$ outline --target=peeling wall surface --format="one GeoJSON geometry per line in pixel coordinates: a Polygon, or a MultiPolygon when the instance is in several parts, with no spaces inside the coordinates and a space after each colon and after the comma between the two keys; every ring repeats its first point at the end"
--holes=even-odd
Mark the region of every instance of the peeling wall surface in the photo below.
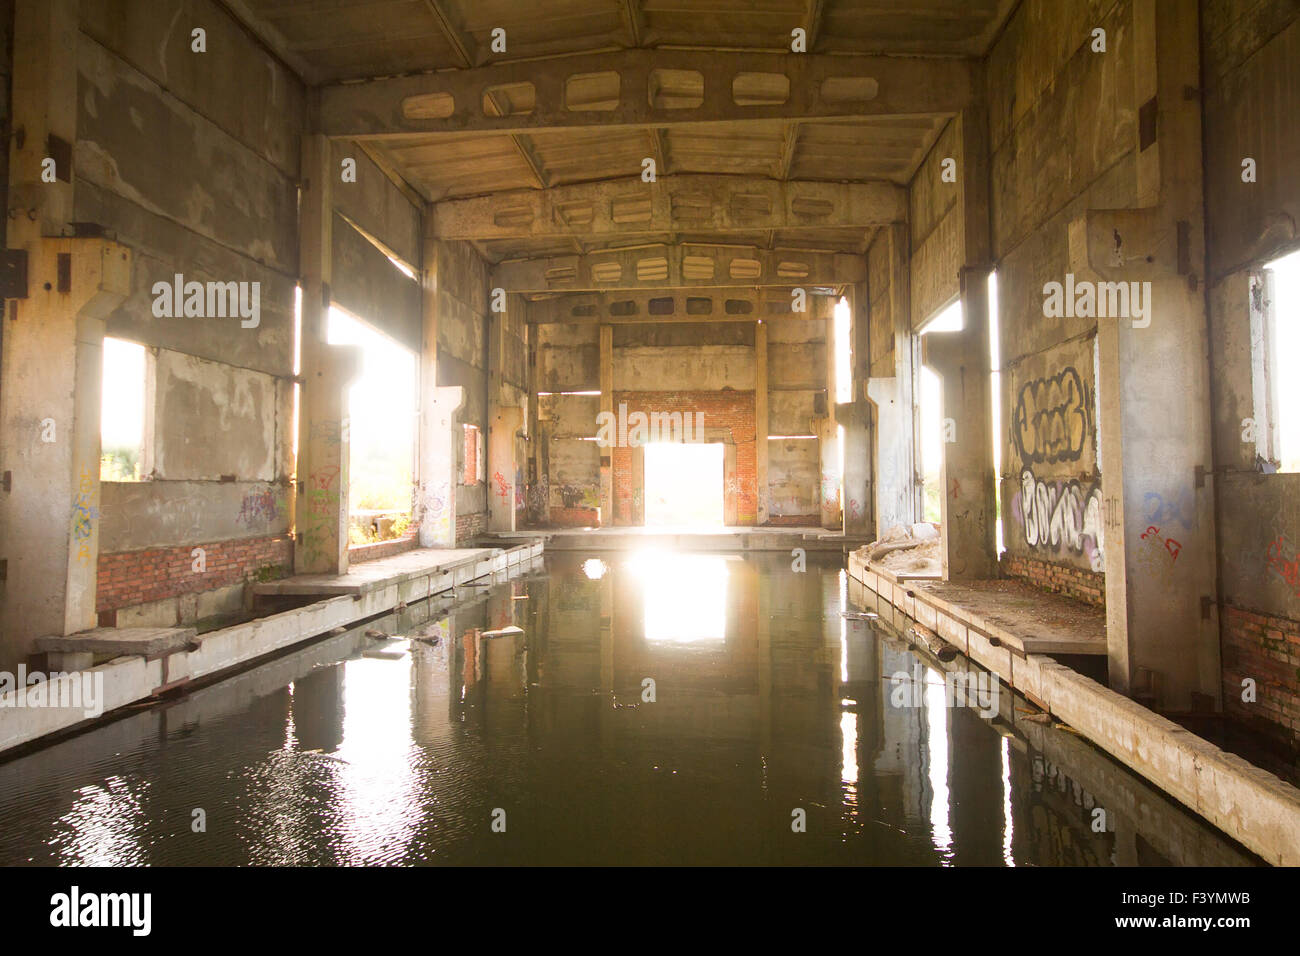
{"type": "Polygon", "coordinates": [[[108,317],[107,334],[149,346],[154,372],[146,457],[154,467],[148,481],[102,484],[101,554],[282,535],[291,521],[293,321],[298,239],[296,193],[305,101],[302,83],[213,2],[162,2],[151,7],[112,1],[82,4],[78,47],[78,137],[75,147],[75,216],[104,229],[133,250],[130,294],[108,317]],[[256,327],[244,327],[241,317],[159,317],[154,310],[156,281],[171,283],[177,273],[188,281],[259,283],[260,316],[256,327]],[[190,33],[176,24],[186,9],[205,23],[210,43],[220,44],[237,66],[212,73],[190,51],[190,33]]]}
{"type": "MultiPolygon", "coordinates": [[[[1220,476],[1217,499],[1218,557],[1224,605],[1223,660],[1225,706],[1235,714],[1300,743],[1300,671],[1288,635],[1300,631],[1300,474],[1263,474],[1248,428],[1259,416],[1255,408],[1251,318],[1252,304],[1265,305],[1266,290],[1258,280],[1259,269],[1275,258],[1300,248],[1300,182],[1296,161],[1300,147],[1300,11],[1294,3],[1260,0],[1246,4],[1206,3],[1204,20],[1205,134],[1207,145],[1206,187],[1209,270],[1210,357],[1214,392],[1214,446],[1220,476]],[[1245,678],[1265,687],[1254,707],[1241,700],[1245,678]],[[1245,182],[1243,162],[1254,160],[1255,181],[1245,182]]],[[[1295,368],[1275,365],[1275,375],[1292,376],[1295,368]]],[[[1295,322],[1295,315],[1278,315],[1278,321],[1295,322]]]]}
{"type": "Polygon", "coordinates": [[[1130,0],[1121,0],[1102,12],[1087,4],[1063,4],[1033,0],[1020,5],[988,58],[993,250],[996,261],[1001,380],[1001,494],[1004,537],[1009,554],[1099,572],[1104,570],[1096,409],[1096,374],[1093,349],[1097,318],[1045,315],[1044,285],[1064,281],[1071,270],[1067,224],[1086,209],[1123,207],[1135,204],[1132,12],[1130,0]],[[1094,54],[1087,40],[1097,25],[1107,30],[1107,54],[1094,54]]]}

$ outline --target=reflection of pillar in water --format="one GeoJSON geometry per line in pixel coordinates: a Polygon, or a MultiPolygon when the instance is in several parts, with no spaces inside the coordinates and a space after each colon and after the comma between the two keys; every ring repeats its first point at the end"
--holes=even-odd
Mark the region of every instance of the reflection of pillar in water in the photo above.
{"type": "Polygon", "coordinates": [[[343,738],[345,675],[345,664],[318,668],[293,681],[293,722],[301,750],[319,749],[327,754],[338,748],[343,738]]]}
{"type": "MultiPolygon", "coordinates": [[[[599,730],[602,747],[612,746],[614,731],[612,722],[613,714],[613,698],[615,682],[614,631],[613,609],[614,601],[614,574],[610,569],[596,583],[599,593],[600,609],[599,622],[600,668],[600,685],[602,696],[600,707],[599,730]]],[[[632,675],[639,689],[642,675],[632,675]]]]}
{"type": "Polygon", "coordinates": [[[927,786],[921,761],[925,714],[920,691],[912,682],[916,680],[915,658],[901,647],[882,641],[880,647],[881,694],[880,719],[880,733],[882,744],[873,768],[878,776],[889,777],[897,788],[897,805],[901,805],[907,818],[923,818],[927,786]],[[906,676],[900,688],[892,678],[900,673],[906,676]]]}

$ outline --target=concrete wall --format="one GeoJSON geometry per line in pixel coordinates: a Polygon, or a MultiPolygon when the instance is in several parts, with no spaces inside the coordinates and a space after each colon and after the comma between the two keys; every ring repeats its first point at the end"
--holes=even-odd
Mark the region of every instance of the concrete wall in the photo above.
{"type": "MultiPolygon", "coordinates": [[[[1223,602],[1223,693],[1228,711],[1295,744],[1300,740],[1300,580],[1295,571],[1300,540],[1300,474],[1261,474],[1256,466],[1254,442],[1243,441],[1243,420],[1254,418],[1250,320],[1251,270],[1299,247],[1300,185],[1296,161],[1300,146],[1300,9],[1293,3],[1257,0],[1239,3],[1207,2],[1202,26],[1204,47],[1207,228],[1209,235],[1209,301],[1216,465],[1222,470],[1218,493],[1219,565],[1223,602]],[[1258,175],[1254,183],[1242,182],[1242,160],[1254,158],[1258,175]],[[1257,701],[1243,701],[1242,681],[1249,678],[1257,683],[1257,701]]],[[[1292,367],[1281,365],[1280,374],[1294,375],[1292,367]]]]}
{"type": "Polygon", "coordinates": [[[150,6],[109,0],[82,5],[78,51],[78,137],[75,149],[75,219],[99,225],[134,252],[131,294],[109,317],[106,333],[150,347],[154,379],[147,391],[153,423],[147,456],[154,463],[150,481],[102,485],[100,611],[127,614],[131,601],[153,605],[160,623],[200,614],[194,601],[184,613],[173,595],[226,588],[232,583],[220,574],[172,580],[163,560],[147,559],[183,548],[202,546],[216,555],[243,541],[240,562],[283,564],[284,548],[274,543],[289,529],[294,291],[297,271],[297,182],[306,97],[299,80],[211,1],[166,0],[150,6]],[[233,318],[156,318],[153,285],[181,273],[186,280],[260,283],[260,321],[249,329],[233,318]],[[222,70],[190,50],[189,31],[173,28],[181,15],[205,27],[210,50],[221,49],[222,70]],[[128,567],[144,587],[133,591],[113,569],[128,567]]]}
{"type": "MultiPolygon", "coordinates": [[[[489,324],[489,289],[486,263],[468,243],[456,241],[439,241],[437,245],[438,267],[437,307],[438,317],[438,386],[461,386],[464,390],[464,401],[458,413],[460,423],[478,426],[484,440],[485,455],[488,420],[489,380],[488,332],[489,324]]],[[[463,482],[464,448],[458,441],[456,493],[457,541],[469,540],[487,529],[488,489],[486,477],[481,481],[463,482]]]]}
{"type": "MultiPolygon", "coordinates": [[[[756,326],[746,323],[645,323],[612,326],[612,367],[615,396],[634,394],[647,410],[703,410],[703,427],[730,431],[734,425],[744,434],[736,439],[741,462],[751,462],[750,442],[767,440],[767,435],[755,436],[753,394],[760,372],[755,363],[756,326]],[[711,409],[719,421],[710,422],[711,409]]],[[[531,520],[559,526],[596,524],[600,485],[599,448],[590,439],[596,437],[600,395],[558,395],[562,392],[598,392],[600,385],[599,333],[597,324],[542,324],[531,327],[537,336],[534,354],[538,390],[555,393],[539,398],[535,486],[529,489],[530,498],[547,502],[547,510],[529,507],[531,520]]],[[[827,351],[825,322],[776,318],[765,323],[768,345],[765,373],[769,410],[768,435],[812,435],[812,418],[826,413],[827,351]]],[[[818,440],[769,441],[768,488],[771,524],[818,524],[821,475],[818,440]]],[[[624,456],[615,456],[616,500],[622,503],[622,523],[641,523],[642,488],[636,487],[636,469],[630,460],[620,469],[624,456]]],[[[739,521],[752,522],[756,475],[746,463],[728,493],[739,521]]]]}
{"type": "MultiPolygon", "coordinates": [[[[1009,556],[1020,560],[1011,567],[1061,566],[1084,572],[1103,572],[1104,559],[1090,515],[1099,523],[1096,386],[1093,352],[1096,318],[1046,318],[1043,291],[1046,282],[1063,282],[1070,269],[1067,224],[1085,209],[1136,205],[1131,3],[1127,0],[1109,4],[1031,0],[1019,6],[989,56],[987,74],[991,163],[992,248],[998,275],[998,315],[1001,349],[1001,495],[1004,538],[1009,556]],[[1107,53],[1094,53],[1089,46],[1094,27],[1107,30],[1107,53]]],[[[928,290],[933,282],[913,278],[913,289],[928,290]]]]}

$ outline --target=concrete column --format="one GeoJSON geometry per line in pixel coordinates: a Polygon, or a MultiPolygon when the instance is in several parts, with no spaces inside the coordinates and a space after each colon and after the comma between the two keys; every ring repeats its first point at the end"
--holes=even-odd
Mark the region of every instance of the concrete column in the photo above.
{"type": "Polygon", "coordinates": [[[941,473],[942,496],[941,515],[945,577],[949,579],[996,578],[996,559],[994,473],[992,440],[991,367],[988,340],[988,269],[968,268],[961,271],[962,330],[957,332],[931,332],[924,337],[926,364],[941,377],[944,440],[941,473]]]}
{"type": "Polygon", "coordinates": [[[418,539],[421,547],[454,547],[456,542],[456,475],[457,447],[462,438],[456,413],[464,401],[464,389],[460,386],[421,386],[421,411],[419,505],[420,522],[418,539]]]}
{"type": "Polygon", "coordinates": [[[875,409],[877,429],[876,440],[876,509],[878,534],[896,525],[908,525],[917,521],[922,513],[923,489],[917,475],[915,377],[910,309],[910,241],[907,223],[899,223],[887,227],[889,259],[889,299],[894,339],[895,374],[891,377],[873,377],[867,381],[867,394],[875,409]]]}
{"type": "Polygon", "coordinates": [[[874,521],[870,417],[865,385],[869,363],[867,331],[868,321],[866,283],[856,283],[849,288],[847,297],[850,311],[850,366],[853,390],[852,402],[836,405],[836,420],[844,429],[844,456],[842,482],[844,525],[845,534],[870,535],[874,521]]]}
{"type": "Polygon", "coordinates": [[[489,429],[487,446],[489,478],[489,530],[511,532],[516,529],[515,487],[516,464],[515,457],[516,437],[523,424],[523,409],[518,407],[494,405],[489,414],[489,429]]]}
{"type": "Polygon", "coordinates": [[[767,325],[760,319],[755,326],[755,448],[757,491],[756,525],[762,526],[768,523],[770,505],[768,436],[769,432],[768,355],[767,325]]]}
{"type": "Polygon", "coordinates": [[[5,304],[0,363],[0,466],[7,483],[0,495],[0,556],[6,568],[0,664],[8,670],[31,654],[34,638],[49,634],[66,635],[96,625],[103,318],[130,293],[131,261],[128,249],[104,240],[57,238],[68,233],[73,212],[72,148],[76,137],[76,91],[77,3],[73,0],[16,0],[13,21],[12,111],[9,159],[7,247],[26,255],[27,285],[5,304]],[[54,182],[42,181],[47,158],[54,160],[54,182]]]}
{"type": "Polygon", "coordinates": [[[1154,207],[1126,210],[1090,210],[1069,225],[1070,260],[1076,283],[1084,280],[1137,283],[1147,315],[1098,319],[1099,454],[1102,483],[1110,686],[1158,708],[1178,710],[1214,706],[1221,700],[1207,330],[1203,289],[1205,252],[1199,100],[1184,93],[1198,86],[1198,18],[1169,0],[1134,0],[1135,49],[1155,52],[1137,61],[1136,105],[1148,103],[1158,111],[1147,142],[1139,144],[1138,184],[1140,197],[1159,197],[1154,207]],[[1151,520],[1152,502],[1163,503],[1174,519],[1151,520]]]}
{"type": "Polygon", "coordinates": [[[302,180],[300,204],[301,361],[298,450],[295,509],[295,572],[341,574],[348,570],[348,497],[350,452],[348,388],[360,369],[360,353],[356,347],[331,346],[327,342],[328,316],[331,300],[332,219],[331,186],[333,175],[329,142],[324,136],[306,135],[302,142],[302,180]]]}
{"type": "Polygon", "coordinates": [[[0,653],[7,665],[25,660],[37,636],[70,634],[95,627],[99,521],[102,348],[106,315],[130,293],[131,260],[129,251],[116,243],[90,239],[39,239],[28,243],[28,297],[7,301],[0,388],[0,446],[9,487],[0,496],[3,507],[3,556],[7,564],[4,615],[4,645],[0,653]]]}
{"type": "MultiPolygon", "coordinates": [[[[613,396],[612,335],[613,329],[612,325],[600,325],[599,330],[599,371],[601,398],[601,411],[610,415],[614,414],[613,396]]],[[[611,527],[615,524],[612,461],[612,447],[600,448],[600,526],[611,527]]]]}

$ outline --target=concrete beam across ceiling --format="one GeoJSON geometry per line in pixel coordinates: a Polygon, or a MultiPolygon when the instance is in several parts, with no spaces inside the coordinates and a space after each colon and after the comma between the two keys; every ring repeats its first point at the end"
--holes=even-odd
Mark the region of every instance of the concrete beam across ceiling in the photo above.
{"type": "Polygon", "coordinates": [[[748,246],[732,246],[685,242],[593,251],[584,255],[567,255],[503,261],[493,268],[491,283],[509,292],[584,291],[779,286],[800,283],[811,286],[838,286],[865,280],[865,257],[858,255],[798,249],[759,249],[748,246]]]}
{"type": "Polygon", "coordinates": [[[890,182],[840,183],[759,180],[736,176],[695,174],[661,177],[651,184],[635,178],[560,186],[544,190],[518,190],[477,197],[445,201],[432,205],[430,236],[434,238],[483,240],[554,237],[596,237],[653,233],[711,232],[715,233],[878,226],[907,219],[907,190],[890,182]]]}
{"type": "Polygon", "coordinates": [[[328,85],[320,88],[319,130],[327,136],[352,139],[413,137],[478,131],[537,132],[588,127],[620,129],[763,120],[822,121],[884,115],[954,115],[975,99],[975,63],[972,59],[904,56],[833,56],[812,54],[630,49],[616,52],[500,63],[474,68],[328,85]]]}
{"type": "Polygon", "coordinates": [[[722,289],[666,290],[653,292],[599,293],[570,294],[532,300],[527,303],[527,321],[532,324],[573,323],[622,324],[647,323],[750,322],[783,318],[792,319],[824,320],[831,317],[840,295],[813,294],[813,290],[797,287],[781,289],[722,289]],[[804,311],[794,311],[793,305],[802,299],[804,311]],[[796,298],[796,290],[804,294],[796,298]]]}

